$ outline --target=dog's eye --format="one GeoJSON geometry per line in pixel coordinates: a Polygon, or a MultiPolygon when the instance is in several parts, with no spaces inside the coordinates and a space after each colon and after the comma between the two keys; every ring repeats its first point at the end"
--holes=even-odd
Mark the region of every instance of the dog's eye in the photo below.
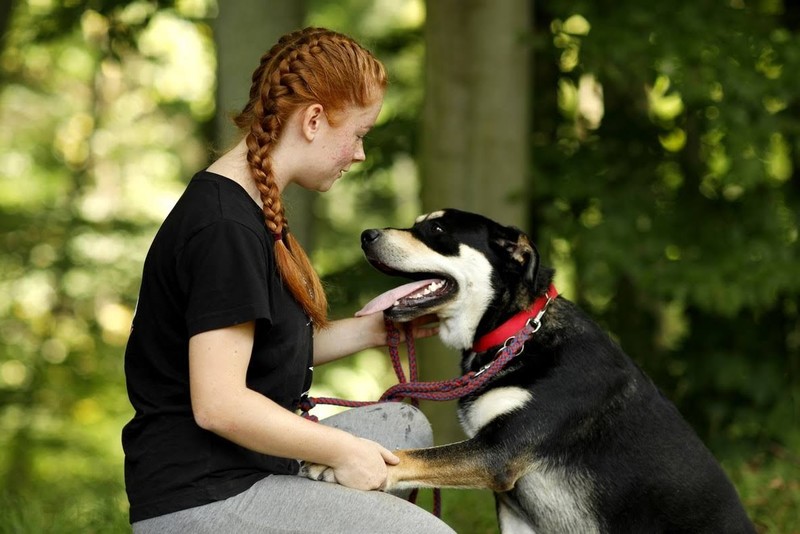
{"type": "Polygon", "coordinates": [[[432,225],[432,229],[434,233],[444,233],[444,228],[437,222],[433,222],[432,225]]]}

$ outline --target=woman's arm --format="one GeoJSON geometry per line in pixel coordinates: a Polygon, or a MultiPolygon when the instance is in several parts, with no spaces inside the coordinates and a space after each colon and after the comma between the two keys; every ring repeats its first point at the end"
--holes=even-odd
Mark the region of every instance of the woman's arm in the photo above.
{"type": "MultiPolygon", "coordinates": [[[[368,315],[332,321],[326,328],[314,330],[314,365],[320,365],[371,347],[385,346],[388,342],[383,312],[379,312],[368,315]]],[[[429,337],[438,333],[438,326],[432,324],[437,320],[435,316],[430,315],[415,319],[412,323],[412,333],[415,338],[429,337]]],[[[403,341],[402,328],[398,325],[401,335],[403,341]]]]}
{"type": "Polygon", "coordinates": [[[386,463],[395,464],[399,461],[395,455],[377,443],[356,437],[346,432],[309,421],[285,409],[259,393],[247,388],[245,379],[254,339],[254,321],[244,324],[197,334],[189,341],[189,365],[191,398],[194,417],[199,426],[251,450],[275,456],[299,459],[333,467],[337,482],[348,487],[367,490],[380,488],[384,484],[387,472],[386,463]]]}

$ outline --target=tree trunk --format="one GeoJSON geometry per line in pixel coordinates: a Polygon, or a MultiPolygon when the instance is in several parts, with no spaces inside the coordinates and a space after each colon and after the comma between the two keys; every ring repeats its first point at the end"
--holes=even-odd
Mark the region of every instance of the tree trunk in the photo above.
{"type": "Polygon", "coordinates": [[[423,179],[423,204],[427,210],[448,206],[475,211],[508,224],[524,225],[525,221],[524,187],[529,169],[529,141],[530,61],[529,40],[531,14],[528,0],[511,0],[500,2],[485,0],[439,0],[429,3],[425,33],[426,45],[426,100],[423,119],[422,175],[423,179]]]}
{"type": "MultiPolygon", "coordinates": [[[[530,43],[532,3],[528,0],[510,0],[499,2],[488,0],[435,0],[427,3],[425,84],[426,98],[423,115],[421,171],[422,181],[422,202],[425,211],[451,207],[478,212],[505,224],[527,227],[525,186],[529,172],[530,90],[530,43]]],[[[457,376],[457,356],[437,342],[426,340],[420,343],[421,371],[424,380],[435,380],[457,376]]],[[[424,407],[436,430],[437,441],[449,441],[460,435],[451,403],[440,405],[426,403],[424,407]]]]}
{"type": "MultiPolygon", "coordinates": [[[[239,139],[232,117],[241,110],[247,100],[253,71],[257,68],[261,56],[269,50],[283,34],[303,27],[306,14],[306,2],[302,0],[271,0],[267,2],[256,0],[227,0],[219,3],[219,13],[214,26],[217,55],[217,69],[218,79],[216,124],[214,140],[217,150],[224,151],[232,147],[239,139]]],[[[291,230],[307,250],[313,250],[313,193],[297,187],[290,187],[283,193],[291,230]]]]}

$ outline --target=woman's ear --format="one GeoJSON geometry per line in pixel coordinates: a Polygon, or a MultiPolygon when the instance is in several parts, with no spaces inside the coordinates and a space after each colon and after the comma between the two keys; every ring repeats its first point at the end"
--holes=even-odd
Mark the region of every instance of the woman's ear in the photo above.
{"type": "Polygon", "coordinates": [[[327,120],[323,106],[318,103],[307,106],[301,115],[301,131],[306,140],[313,141],[322,126],[322,122],[327,120]]]}

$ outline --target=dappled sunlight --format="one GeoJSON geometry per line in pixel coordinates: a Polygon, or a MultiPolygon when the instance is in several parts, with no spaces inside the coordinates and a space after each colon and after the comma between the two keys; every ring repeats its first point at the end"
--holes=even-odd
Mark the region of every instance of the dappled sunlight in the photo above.
{"type": "Polygon", "coordinates": [[[354,34],[365,34],[369,36],[380,36],[390,29],[418,28],[424,20],[425,14],[425,5],[423,0],[378,0],[363,3],[359,6],[360,16],[354,17],[352,12],[341,2],[321,2],[308,15],[308,21],[310,25],[338,28],[354,34]]]}
{"type": "Polygon", "coordinates": [[[660,134],[658,138],[662,147],[669,152],[679,152],[685,147],[687,140],[686,130],[676,126],[677,119],[684,113],[685,107],[680,92],[671,91],[671,81],[669,77],[662,74],[657,77],[654,84],[646,87],[646,92],[649,110],[653,120],[667,130],[665,133],[660,134]]]}
{"type": "Polygon", "coordinates": [[[139,39],[139,50],[146,56],[151,56],[155,61],[140,64],[138,83],[142,85],[154,89],[158,99],[169,101],[177,100],[188,103],[195,113],[202,116],[209,116],[214,110],[213,88],[215,83],[215,61],[209,42],[198,30],[197,25],[162,10],[154,16],[139,39]]]}
{"type": "Polygon", "coordinates": [[[28,273],[25,277],[20,279],[9,289],[13,299],[13,305],[14,315],[24,320],[34,320],[49,314],[56,300],[57,292],[52,274],[45,271],[36,271],[28,273]]]}
{"type": "Polygon", "coordinates": [[[653,85],[647,88],[647,95],[650,113],[654,116],[654,118],[665,123],[671,123],[680,115],[684,112],[684,104],[680,93],[675,91],[670,91],[671,86],[671,82],[669,77],[665,75],[659,75],[656,79],[653,85]]]}
{"type": "Polygon", "coordinates": [[[69,350],[64,340],[60,337],[46,339],[41,346],[41,350],[42,358],[47,362],[51,364],[61,364],[66,360],[69,350]]]}
{"type": "Polygon", "coordinates": [[[126,305],[115,302],[104,302],[98,304],[96,314],[98,322],[102,329],[102,336],[104,341],[111,345],[121,346],[126,342],[130,332],[131,324],[133,317],[133,309],[126,305]]]}
{"type": "Polygon", "coordinates": [[[550,25],[550,29],[554,36],[554,44],[557,48],[562,50],[560,55],[559,66],[563,72],[571,72],[578,66],[580,59],[581,37],[588,36],[591,30],[591,25],[587,19],[581,14],[574,14],[563,21],[559,19],[553,20],[550,25]]]}
{"type": "Polygon", "coordinates": [[[766,154],[765,163],[767,170],[767,174],[777,185],[785,182],[791,178],[794,169],[792,160],[790,147],[786,139],[781,133],[775,132],[770,137],[770,143],[766,154]]]}
{"type": "MultiPolygon", "coordinates": [[[[557,99],[559,110],[566,117],[572,121],[572,127],[568,130],[577,140],[586,140],[592,131],[600,127],[605,111],[602,83],[592,72],[584,72],[576,76],[576,68],[580,63],[581,40],[590,34],[591,24],[583,15],[575,14],[565,20],[555,19],[550,25],[550,30],[553,35],[553,43],[556,48],[561,50],[559,65],[560,70],[564,75],[559,77],[557,99]]],[[[565,139],[562,144],[565,150],[574,151],[578,145],[565,139]]]]}
{"type": "Polygon", "coordinates": [[[6,387],[13,388],[17,388],[23,385],[27,382],[29,375],[27,367],[20,360],[9,360],[0,364],[0,379],[6,387]]]}
{"type": "Polygon", "coordinates": [[[87,113],[76,113],[67,120],[57,132],[54,143],[54,147],[58,152],[66,163],[72,167],[79,168],[85,164],[90,154],[88,139],[94,128],[94,119],[87,113]]]}
{"type": "Polygon", "coordinates": [[[603,91],[602,86],[592,74],[583,74],[579,79],[577,86],[571,79],[563,77],[559,79],[558,94],[559,108],[564,115],[575,121],[576,135],[580,138],[585,138],[587,134],[584,130],[595,130],[600,127],[604,112],[603,91]]]}

